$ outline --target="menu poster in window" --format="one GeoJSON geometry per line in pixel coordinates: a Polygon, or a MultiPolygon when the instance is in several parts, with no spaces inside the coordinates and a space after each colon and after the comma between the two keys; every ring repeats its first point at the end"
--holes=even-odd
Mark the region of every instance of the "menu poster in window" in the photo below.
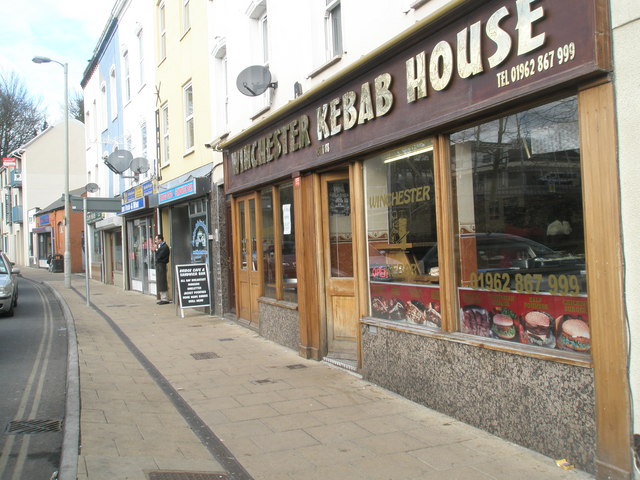
{"type": "Polygon", "coordinates": [[[334,182],[329,185],[329,216],[350,216],[350,203],[348,183],[340,183],[334,182]]]}
{"type": "Polygon", "coordinates": [[[571,297],[563,296],[508,293],[483,291],[461,288],[459,294],[461,309],[461,332],[466,333],[555,349],[577,352],[590,352],[590,336],[588,315],[587,298],[579,296],[571,297]]]}
{"type": "Polygon", "coordinates": [[[370,282],[371,315],[376,318],[398,321],[406,321],[413,324],[429,326],[440,328],[441,324],[439,287],[424,287],[420,286],[370,282]]]}

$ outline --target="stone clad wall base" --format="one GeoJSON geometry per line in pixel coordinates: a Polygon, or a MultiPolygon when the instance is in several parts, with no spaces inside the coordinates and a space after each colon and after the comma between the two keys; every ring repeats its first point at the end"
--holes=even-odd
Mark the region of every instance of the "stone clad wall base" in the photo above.
{"type": "Polygon", "coordinates": [[[363,378],[412,400],[471,425],[555,459],[566,458],[578,468],[591,473],[595,473],[596,441],[594,380],[592,369],[551,362],[388,329],[362,325],[362,372],[363,378]]]}
{"type": "Polygon", "coordinates": [[[271,301],[268,299],[261,299],[259,302],[260,315],[259,326],[259,334],[269,340],[291,349],[297,352],[299,350],[300,338],[300,333],[298,313],[297,308],[289,308],[289,304],[282,302],[271,301]],[[281,302],[283,306],[276,304],[281,302]]]}

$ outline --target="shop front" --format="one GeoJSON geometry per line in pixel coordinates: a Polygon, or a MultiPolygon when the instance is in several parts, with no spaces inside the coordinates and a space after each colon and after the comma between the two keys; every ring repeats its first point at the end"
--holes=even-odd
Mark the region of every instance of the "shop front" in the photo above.
{"type": "Polygon", "coordinates": [[[35,215],[35,227],[31,230],[33,250],[33,266],[41,268],[49,268],[50,263],[53,252],[53,229],[50,222],[50,217],[48,213],[39,215],[35,215]]]}
{"type": "Polygon", "coordinates": [[[128,288],[145,294],[156,295],[155,257],[154,252],[154,240],[157,233],[157,221],[156,210],[149,207],[149,197],[153,195],[155,190],[153,181],[149,181],[124,192],[122,200],[122,210],[121,215],[125,218],[126,230],[128,288]]]}
{"type": "Polygon", "coordinates": [[[233,197],[233,242],[238,319],[258,329],[262,335],[296,350],[306,358],[324,359],[359,371],[364,378],[449,415],[554,458],[567,458],[580,469],[597,473],[598,478],[630,478],[630,410],[621,279],[618,193],[607,2],[540,2],[518,1],[460,2],[441,18],[429,19],[271,117],[225,143],[225,189],[233,197]]]}
{"type": "Polygon", "coordinates": [[[208,166],[203,169],[194,172],[160,186],[159,192],[151,204],[160,209],[165,240],[170,245],[171,251],[169,278],[171,279],[176,265],[195,264],[207,264],[211,273],[209,201],[208,196],[211,190],[211,179],[205,175],[211,170],[208,166]]]}
{"type": "Polygon", "coordinates": [[[104,218],[104,213],[100,212],[87,212],[87,223],[89,238],[89,257],[91,278],[98,281],[103,281],[104,277],[103,250],[103,240],[100,231],[96,228],[96,224],[104,218]]]}
{"type": "Polygon", "coordinates": [[[107,214],[103,219],[96,222],[92,230],[94,230],[94,238],[99,237],[98,241],[102,248],[102,266],[103,276],[102,281],[107,284],[125,288],[125,277],[123,247],[123,235],[122,231],[123,225],[122,217],[115,214],[107,214]]]}

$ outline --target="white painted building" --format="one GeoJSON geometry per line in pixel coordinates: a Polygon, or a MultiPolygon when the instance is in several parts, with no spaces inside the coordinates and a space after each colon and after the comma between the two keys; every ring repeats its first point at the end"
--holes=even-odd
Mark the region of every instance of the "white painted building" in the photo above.
{"type": "MultiPolygon", "coordinates": [[[[632,430],[636,436],[640,436],[640,299],[637,293],[640,282],[640,235],[640,214],[637,209],[640,204],[640,163],[637,158],[640,147],[639,127],[640,123],[640,63],[637,56],[637,44],[640,37],[640,3],[633,0],[610,0],[613,41],[613,50],[615,70],[614,79],[616,101],[615,105],[618,131],[618,157],[620,173],[621,220],[624,243],[624,257],[623,262],[625,274],[624,283],[626,313],[629,324],[629,334],[630,356],[629,361],[630,383],[632,398],[633,426],[632,430]]],[[[640,479],[640,467],[636,466],[636,477],[640,479]]]]}

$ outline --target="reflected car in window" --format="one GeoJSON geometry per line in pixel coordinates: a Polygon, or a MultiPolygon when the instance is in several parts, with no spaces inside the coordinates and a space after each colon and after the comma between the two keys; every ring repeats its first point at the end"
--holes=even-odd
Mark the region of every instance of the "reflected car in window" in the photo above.
{"type": "MultiPolygon", "coordinates": [[[[477,233],[459,235],[460,248],[463,253],[475,250],[475,270],[477,274],[492,273],[510,273],[509,289],[519,291],[515,284],[516,274],[536,276],[540,281],[536,289],[540,292],[563,293],[560,283],[564,282],[566,277],[568,293],[574,295],[586,293],[586,268],[584,255],[577,255],[555,250],[538,242],[520,236],[501,233],[477,233]]],[[[425,255],[422,260],[423,266],[426,271],[438,266],[438,255],[437,246],[433,246],[425,255]]],[[[463,262],[470,262],[470,258],[463,258],[463,262]]]]}
{"type": "Polygon", "coordinates": [[[13,316],[15,307],[17,306],[18,298],[18,281],[17,276],[20,272],[19,268],[15,267],[13,262],[10,261],[3,251],[0,255],[0,312],[8,316],[13,316]]]}

